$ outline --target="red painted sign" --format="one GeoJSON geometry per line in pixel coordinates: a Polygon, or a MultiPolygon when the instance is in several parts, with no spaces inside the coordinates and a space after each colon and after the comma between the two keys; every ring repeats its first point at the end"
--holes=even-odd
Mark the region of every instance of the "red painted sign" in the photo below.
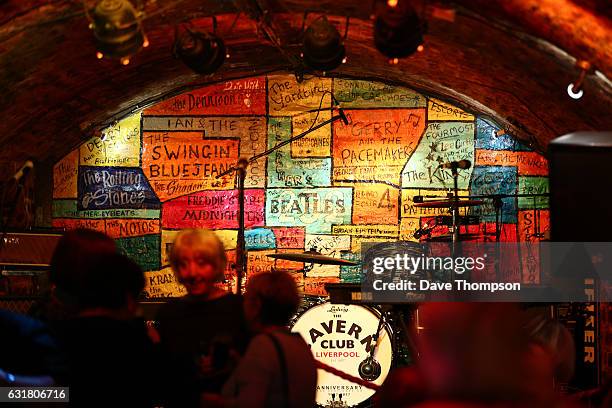
{"type": "MultiPolygon", "coordinates": [[[[215,229],[227,229],[238,228],[238,201],[237,190],[223,190],[219,191],[204,191],[170,200],[162,205],[162,227],[173,229],[201,227],[215,229]]],[[[264,226],[264,210],[265,194],[263,189],[246,189],[245,194],[245,227],[264,226]]]]}

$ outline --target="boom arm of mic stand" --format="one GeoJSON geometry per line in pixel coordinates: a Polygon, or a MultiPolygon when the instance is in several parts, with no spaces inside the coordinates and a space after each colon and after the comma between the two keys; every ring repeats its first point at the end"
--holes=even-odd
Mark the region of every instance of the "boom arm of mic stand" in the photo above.
{"type": "MultiPolygon", "coordinates": [[[[249,164],[257,160],[262,157],[268,156],[273,152],[290,143],[301,138],[302,138],[320,128],[336,121],[343,119],[344,114],[339,114],[305,131],[298,135],[292,137],[284,141],[277,144],[273,147],[261,153],[255,155],[248,159],[249,164]]],[[[216,176],[217,179],[229,174],[238,170],[238,166],[232,166],[225,171],[216,176]]]]}
{"type": "Polygon", "coordinates": [[[239,207],[238,216],[238,232],[236,254],[237,295],[240,295],[242,287],[242,278],[246,269],[246,248],[244,234],[245,234],[244,215],[244,205],[245,193],[244,184],[246,173],[246,169],[247,165],[262,157],[266,156],[295,140],[297,140],[318,129],[328,124],[340,119],[345,120],[344,113],[334,116],[328,120],[318,125],[311,128],[304,132],[278,144],[271,148],[250,158],[245,163],[245,159],[240,159],[236,165],[232,166],[225,171],[216,176],[217,179],[237,171],[237,178],[238,200],[239,207]]]}

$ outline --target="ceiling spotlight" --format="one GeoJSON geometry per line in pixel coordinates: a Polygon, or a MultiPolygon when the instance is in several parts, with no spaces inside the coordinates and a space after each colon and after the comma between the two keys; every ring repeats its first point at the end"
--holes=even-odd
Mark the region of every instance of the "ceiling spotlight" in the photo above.
{"type": "Polygon", "coordinates": [[[345,49],[342,38],[336,28],[329,22],[325,16],[322,16],[313,21],[304,33],[303,48],[301,55],[306,65],[313,70],[327,71],[335,69],[342,63],[346,61],[345,56],[345,49]]]}
{"type": "Polygon", "coordinates": [[[380,52],[392,61],[395,59],[407,57],[417,51],[422,51],[423,35],[426,29],[426,22],[420,18],[415,9],[411,6],[407,0],[398,0],[397,2],[385,1],[378,1],[376,7],[376,16],[374,26],[374,33],[375,45],[380,52]]]}
{"type": "Polygon", "coordinates": [[[580,73],[578,79],[568,85],[567,90],[568,95],[573,99],[580,99],[584,93],[582,89],[583,83],[587,74],[591,69],[592,67],[589,61],[583,60],[578,60],[575,65],[580,69],[580,73]]]}
{"type": "MultiPolygon", "coordinates": [[[[229,55],[222,40],[215,35],[207,32],[192,31],[188,29],[177,35],[174,45],[174,55],[178,58],[193,71],[202,74],[211,74],[218,70],[229,55]]],[[[213,19],[215,28],[217,20],[213,19]]]]}
{"type": "Polygon", "coordinates": [[[106,57],[120,60],[122,64],[129,63],[129,58],[140,50],[143,46],[147,46],[148,42],[144,34],[138,14],[129,0],[101,0],[87,13],[91,22],[90,27],[93,30],[97,51],[96,55],[98,59],[106,57]]]}

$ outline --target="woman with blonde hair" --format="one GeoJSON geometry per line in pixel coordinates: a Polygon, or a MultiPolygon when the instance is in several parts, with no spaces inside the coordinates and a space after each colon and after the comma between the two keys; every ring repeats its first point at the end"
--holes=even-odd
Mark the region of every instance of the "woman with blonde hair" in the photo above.
{"type": "Polygon", "coordinates": [[[176,371],[174,390],[182,389],[169,399],[169,406],[196,406],[199,392],[217,392],[231,373],[236,359],[244,350],[248,341],[247,329],[242,308],[242,298],[219,288],[216,284],[222,281],[227,263],[225,250],[221,241],[214,232],[204,229],[188,229],[180,232],[176,237],[169,254],[169,260],[178,282],[185,286],[187,294],[180,298],[172,299],[161,307],[157,317],[160,344],[169,356],[170,369],[176,371]]]}

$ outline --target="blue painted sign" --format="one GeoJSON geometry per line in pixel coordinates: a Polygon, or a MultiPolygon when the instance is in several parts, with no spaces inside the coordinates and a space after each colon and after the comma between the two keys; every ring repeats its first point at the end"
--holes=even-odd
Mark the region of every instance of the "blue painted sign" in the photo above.
{"type": "Polygon", "coordinates": [[[106,167],[80,166],[78,181],[78,200],[77,204],[78,210],[119,209],[155,209],[160,208],[160,203],[140,168],[106,167]]]}

